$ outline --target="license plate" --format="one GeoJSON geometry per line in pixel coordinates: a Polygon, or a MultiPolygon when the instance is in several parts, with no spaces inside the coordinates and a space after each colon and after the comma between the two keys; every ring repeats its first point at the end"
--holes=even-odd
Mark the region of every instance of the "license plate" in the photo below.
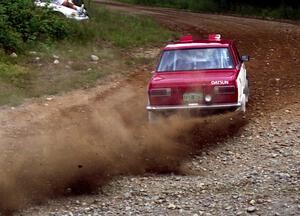
{"type": "Polygon", "coordinates": [[[184,103],[200,103],[203,99],[203,94],[201,93],[187,93],[183,94],[183,99],[184,103]]]}

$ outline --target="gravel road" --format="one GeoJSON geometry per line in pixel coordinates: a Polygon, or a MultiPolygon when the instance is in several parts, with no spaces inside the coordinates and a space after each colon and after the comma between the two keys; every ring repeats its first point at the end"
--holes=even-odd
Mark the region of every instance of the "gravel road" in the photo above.
{"type": "MultiPolygon", "coordinates": [[[[130,6],[109,1],[97,1],[109,8],[139,14],[151,15],[168,28],[204,37],[209,32],[218,32],[225,36],[236,40],[242,53],[249,53],[253,59],[247,66],[251,83],[251,99],[248,113],[243,122],[237,122],[230,117],[216,117],[208,120],[208,124],[195,124],[187,130],[183,128],[172,128],[174,132],[165,137],[169,144],[193,146],[192,151],[182,160],[179,168],[166,173],[146,172],[148,167],[142,167],[143,160],[132,160],[127,169],[121,168],[124,157],[128,160],[140,153],[128,151],[129,145],[140,147],[141,143],[131,138],[134,137],[153,144],[160,133],[154,130],[150,136],[139,130],[146,121],[145,105],[146,101],[145,88],[151,69],[147,66],[126,79],[108,82],[93,89],[74,92],[52,99],[45,108],[44,102],[30,102],[14,110],[2,109],[0,113],[0,141],[1,157],[0,164],[13,170],[27,169],[38,170],[31,178],[29,174],[34,171],[27,171],[18,176],[19,180],[11,179],[5,181],[5,177],[0,180],[9,185],[13,180],[22,185],[14,193],[28,192],[26,197],[0,193],[1,202],[11,199],[9,203],[12,207],[16,197],[28,198],[28,193],[34,202],[28,207],[21,205],[22,209],[14,213],[14,215],[136,215],[260,215],[281,216],[300,215],[300,81],[299,65],[300,47],[300,25],[254,19],[183,12],[170,9],[164,9],[136,6],[130,6]],[[52,147],[62,143],[61,136],[72,147],[57,149],[63,153],[73,151],[73,144],[79,140],[87,141],[95,145],[95,140],[108,143],[110,153],[119,153],[117,158],[102,154],[110,168],[102,169],[107,173],[119,165],[114,178],[86,194],[76,195],[68,192],[48,195],[51,199],[40,198],[38,191],[26,190],[21,187],[33,187],[30,181],[36,183],[35,176],[40,180],[73,177],[73,170],[69,166],[68,154],[60,155],[58,161],[45,162],[42,157],[54,158],[58,155],[47,154],[52,147]],[[100,109],[104,114],[100,122],[110,128],[99,135],[97,130],[93,131],[99,122],[89,125],[96,116],[90,114],[95,109],[103,106],[115,111],[110,114],[100,109]],[[177,135],[184,137],[171,143],[169,137],[177,135]],[[51,178],[43,175],[43,169],[51,173],[51,178]],[[127,146],[122,146],[122,154],[118,152],[123,141],[127,146]],[[121,108],[124,103],[131,105],[121,108]],[[54,136],[48,131],[55,131],[54,136]]],[[[164,150],[156,147],[151,156],[141,155],[147,159],[162,158],[164,150]]],[[[74,159],[102,163],[89,155],[95,148],[81,150],[89,156],[85,158],[77,157],[74,159]]],[[[47,194],[43,189],[49,187],[47,182],[39,181],[37,189],[47,194]]],[[[85,149],[88,145],[79,142],[85,149]]],[[[169,163],[162,160],[158,162],[169,163]]]]}
{"type": "Polygon", "coordinates": [[[113,215],[228,215],[268,215],[272,216],[279,215],[299,215],[300,211],[300,147],[299,143],[300,135],[300,114],[299,103],[286,109],[280,110],[267,117],[257,119],[241,129],[240,133],[220,143],[216,143],[210,146],[201,146],[201,153],[195,155],[183,165],[182,172],[178,174],[131,176],[120,177],[110,183],[100,190],[86,196],[72,197],[50,201],[47,205],[34,207],[20,214],[21,215],[113,215]]]}

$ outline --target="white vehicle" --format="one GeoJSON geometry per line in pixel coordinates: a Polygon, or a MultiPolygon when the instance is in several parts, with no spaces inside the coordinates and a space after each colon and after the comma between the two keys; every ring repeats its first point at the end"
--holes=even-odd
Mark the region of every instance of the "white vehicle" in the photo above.
{"type": "Polygon", "coordinates": [[[80,21],[84,20],[88,20],[89,18],[85,9],[84,8],[82,12],[78,12],[77,10],[61,5],[58,4],[53,2],[50,2],[38,0],[36,2],[35,0],[35,5],[39,7],[46,7],[50,8],[54,11],[56,11],[63,14],[64,15],[68,18],[74,19],[80,21]]]}

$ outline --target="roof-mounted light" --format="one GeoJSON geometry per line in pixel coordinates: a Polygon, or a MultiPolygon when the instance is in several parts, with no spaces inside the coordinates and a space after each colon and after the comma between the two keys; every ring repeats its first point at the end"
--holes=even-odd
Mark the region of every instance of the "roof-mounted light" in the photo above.
{"type": "Polygon", "coordinates": [[[209,40],[214,41],[220,41],[221,39],[221,34],[210,34],[208,38],[209,40]]]}
{"type": "Polygon", "coordinates": [[[180,42],[185,43],[193,42],[193,36],[191,35],[186,35],[188,36],[183,36],[180,38],[180,42]]]}

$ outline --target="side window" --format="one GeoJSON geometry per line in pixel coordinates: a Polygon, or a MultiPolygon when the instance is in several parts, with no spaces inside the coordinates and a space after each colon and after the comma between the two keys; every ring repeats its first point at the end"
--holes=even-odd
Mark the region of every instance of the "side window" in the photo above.
{"type": "Polygon", "coordinates": [[[237,58],[238,64],[242,64],[241,63],[240,55],[235,45],[233,45],[233,49],[235,53],[237,58]]]}

